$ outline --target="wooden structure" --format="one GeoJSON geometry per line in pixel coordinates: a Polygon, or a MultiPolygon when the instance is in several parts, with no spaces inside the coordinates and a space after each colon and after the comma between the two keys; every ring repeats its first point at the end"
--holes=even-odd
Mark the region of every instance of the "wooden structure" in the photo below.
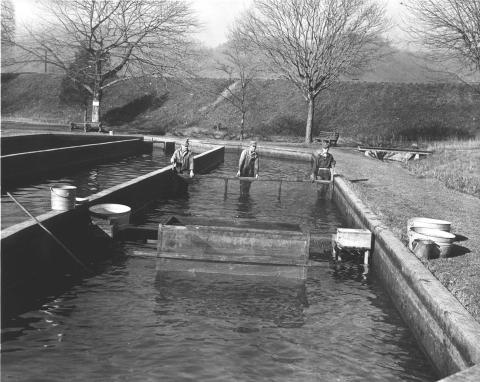
{"type": "Polygon", "coordinates": [[[339,136],[339,132],[335,131],[320,131],[319,135],[313,139],[316,142],[321,142],[327,140],[328,140],[330,144],[336,146],[339,136]]]}
{"type": "Polygon", "coordinates": [[[258,275],[306,279],[310,242],[310,232],[306,226],[298,224],[241,220],[214,219],[171,216],[159,225],[157,251],[157,271],[173,271],[219,273],[250,275],[258,275]]]}
{"type": "Polygon", "coordinates": [[[373,147],[363,146],[358,146],[358,150],[365,153],[365,155],[370,156],[374,158],[382,160],[384,159],[388,159],[388,157],[399,153],[406,154],[405,161],[407,161],[413,158],[418,159],[423,156],[426,156],[432,154],[432,151],[424,150],[407,149],[397,148],[373,147]]]}
{"type": "MultiPolygon", "coordinates": [[[[224,180],[225,183],[224,194],[226,196],[228,192],[228,185],[229,181],[244,182],[275,182],[279,183],[278,194],[277,199],[280,200],[281,196],[282,183],[312,183],[320,185],[327,185],[332,187],[332,193],[333,195],[334,179],[334,169],[332,168],[330,172],[331,176],[330,180],[316,180],[312,182],[309,180],[302,180],[304,179],[296,180],[281,179],[279,178],[275,179],[247,177],[232,177],[209,175],[195,175],[193,179],[202,178],[224,180]]],[[[191,179],[188,174],[176,174],[185,179],[191,179]]]]}
{"type": "Polygon", "coordinates": [[[365,229],[356,229],[338,228],[337,233],[332,235],[332,241],[333,253],[334,260],[341,260],[341,253],[342,249],[353,249],[365,252],[364,253],[364,264],[367,265],[369,264],[370,253],[372,246],[372,234],[369,230],[365,229]]]}

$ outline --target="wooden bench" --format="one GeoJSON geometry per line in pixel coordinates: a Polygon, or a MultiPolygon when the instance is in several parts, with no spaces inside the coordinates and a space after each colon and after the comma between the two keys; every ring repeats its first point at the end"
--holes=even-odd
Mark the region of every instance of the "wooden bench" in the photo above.
{"type": "Polygon", "coordinates": [[[82,129],[86,132],[96,132],[107,133],[108,131],[103,129],[103,122],[70,122],[69,127],[70,125],[70,131],[72,131],[76,129],[82,129]]]}
{"type": "Polygon", "coordinates": [[[335,146],[337,145],[337,141],[339,137],[339,132],[335,131],[320,131],[319,135],[313,139],[316,142],[321,142],[325,140],[328,140],[330,144],[335,146]]]}

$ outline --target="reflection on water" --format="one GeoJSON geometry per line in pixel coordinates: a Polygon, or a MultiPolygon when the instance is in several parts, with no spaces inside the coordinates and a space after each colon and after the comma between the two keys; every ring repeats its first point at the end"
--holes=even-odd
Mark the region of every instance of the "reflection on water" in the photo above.
{"type": "MultiPolygon", "coordinates": [[[[2,378],[6,380],[85,381],[306,381],[434,381],[438,378],[379,280],[372,273],[365,273],[360,261],[309,269],[307,280],[186,273],[155,273],[155,259],[130,256],[139,245],[127,242],[118,244],[111,260],[95,264],[95,274],[72,281],[70,276],[63,275],[64,280],[54,289],[47,289],[25,304],[21,313],[8,315],[2,323],[2,378]]],[[[278,182],[253,182],[249,196],[240,196],[239,183],[231,182],[226,196],[224,180],[194,178],[185,180],[188,190],[157,201],[153,208],[133,217],[131,223],[140,226],[156,224],[168,215],[226,218],[238,218],[307,224],[314,233],[331,233],[345,224],[339,212],[327,199],[318,198],[316,187],[309,183],[282,183],[282,197],[278,201],[278,182]]],[[[308,176],[308,163],[262,158],[260,177],[294,179],[308,176]]],[[[105,187],[105,174],[88,169],[85,178],[88,189],[105,187]]],[[[211,173],[234,176],[238,155],[227,155],[225,163],[211,173]]],[[[120,171],[106,170],[123,181],[127,175],[120,171]]]]}

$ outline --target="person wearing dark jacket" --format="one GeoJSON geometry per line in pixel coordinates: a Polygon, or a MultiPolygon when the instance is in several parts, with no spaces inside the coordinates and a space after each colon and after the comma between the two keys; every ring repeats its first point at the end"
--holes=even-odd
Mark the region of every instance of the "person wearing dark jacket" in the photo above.
{"type": "MultiPolygon", "coordinates": [[[[257,143],[251,140],[249,148],[242,151],[239,162],[238,171],[236,175],[238,177],[253,177],[258,178],[259,168],[259,160],[258,155],[256,151],[257,143]]],[[[252,182],[241,182],[241,194],[248,194],[252,182]]]]}
{"type": "Polygon", "coordinates": [[[181,148],[176,150],[173,155],[171,159],[172,169],[181,174],[185,171],[190,171],[190,177],[192,178],[194,175],[194,165],[193,154],[191,150],[189,150],[189,139],[181,143],[181,148]]]}
{"type": "MultiPolygon", "coordinates": [[[[311,169],[310,180],[312,183],[316,180],[331,180],[331,169],[336,166],[336,162],[331,154],[329,153],[330,143],[329,141],[322,141],[322,148],[316,150],[312,153],[311,160],[311,169]]],[[[329,185],[321,185],[319,191],[322,197],[325,195],[329,185]]]]}

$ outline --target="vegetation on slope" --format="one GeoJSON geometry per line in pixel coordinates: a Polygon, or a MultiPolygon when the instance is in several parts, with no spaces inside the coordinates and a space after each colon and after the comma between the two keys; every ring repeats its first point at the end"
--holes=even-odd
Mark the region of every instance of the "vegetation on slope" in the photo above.
{"type": "MultiPolygon", "coordinates": [[[[467,86],[459,84],[418,84],[351,82],[339,82],[320,96],[315,115],[314,136],[321,130],[338,130],[342,139],[347,137],[357,142],[438,139],[454,136],[458,138],[473,138],[479,134],[480,100],[467,86]]],[[[107,89],[103,101],[103,119],[107,125],[120,127],[126,131],[162,134],[166,132],[180,134],[183,129],[194,126],[214,133],[220,129],[231,138],[239,134],[240,116],[237,110],[218,95],[232,82],[227,79],[197,79],[180,82],[167,79],[151,78],[141,82],[126,82],[107,89]]],[[[83,121],[83,106],[69,103],[61,97],[61,77],[44,74],[2,74],[2,118],[28,118],[65,124],[71,121],[83,121]]],[[[246,117],[246,134],[265,138],[272,135],[303,136],[305,127],[307,106],[303,98],[291,84],[282,80],[265,79],[255,81],[255,98],[246,117]]]]}

